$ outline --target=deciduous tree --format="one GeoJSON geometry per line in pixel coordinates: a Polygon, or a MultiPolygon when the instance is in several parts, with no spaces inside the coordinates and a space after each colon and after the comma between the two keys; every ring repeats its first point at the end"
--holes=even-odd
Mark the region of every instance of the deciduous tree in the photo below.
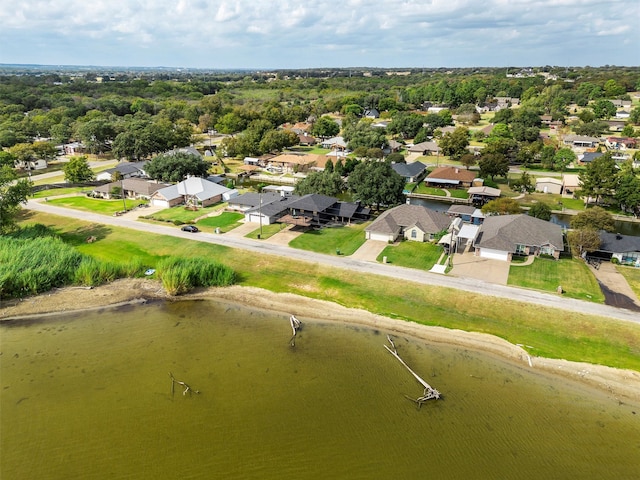
{"type": "Polygon", "coordinates": [[[483,213],[488,214],[498,215],[517,214],[522,213],[522,209],[516,200],[507,197],[503,197],[487,202],[481,209],[483,213]]]}
{"type": "Polygon", "coordinates": [[[382,205],[391,206],[404,202],[404,196],[403,191],[405,183],[403,178],[392,169],[389,162],[362,162],[355,167],[348,180],[348,186],[355,198],[365,205],[378,208],[382,205]]]}
{"type": "Polygon", "coordinates": [[[92,181],[96,178],[88,163],[87,156],[74,156],[63,166],[63,170],[66,182],[71,183],[80,183],[92,181]]]}
{"type": "Polygon", "coordinates": [[[192,176],[205,177],[209,168],[209,164],[197,156],[189,153],[177,152],[162,154],[157,156],[147,163],[145,167],[146,172],[151,178],[165,182],[180,182],[190,175],[192,176]]]}
{"type": "Polygon", "coordinates": [[[32,183],[26,179],[18,179],[17,175],[11,166],[4,165],[0,165],[0,234],[5,234],[13,230],[16,224],[15,219],[20,210],[20,205],[26,202],[28,196],[31,192],[32,183]]]}
{"type": "Polygon", "coordinates": [[[599,206],[594,206],[583,211],[574,216],[570,222],[571,229],[588,230],[596,230],[594,231],[604,230],[610,232],[614,232],[614,220],[611,214],[599,206]]]}

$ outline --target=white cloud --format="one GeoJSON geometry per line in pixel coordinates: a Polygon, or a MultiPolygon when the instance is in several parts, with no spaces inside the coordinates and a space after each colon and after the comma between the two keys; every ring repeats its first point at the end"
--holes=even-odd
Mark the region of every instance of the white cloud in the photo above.
{"type": "Polygon", "coordinates": [[[159,59],[166,65],[185,65],[185,60],[194,66],[277,67],[370,65],[375,66],[417,66],[427,58],[450,66],[509,64],[593,64],[616,63],[615,55],[627,62],[640,59],[632,47],[640,42],[637,26],[640,22],[640,10],[636,0],[515,0],[382,0],[274,0],[268,1],[240,0],[26,0],[16,3],[2,0],[0,6],[0,62],[58,63],[72,51],[78,63],[91,63],[97,50],[112,64],[146,65],[151,51],[155,63],[159,59]],[[216,65],[194,53],[202,48],[215,48],[216,65]],[[50,38],[48,48],[42,38],[50,38]],[[324,58],[328,50],[332,58],[324,58]]]}

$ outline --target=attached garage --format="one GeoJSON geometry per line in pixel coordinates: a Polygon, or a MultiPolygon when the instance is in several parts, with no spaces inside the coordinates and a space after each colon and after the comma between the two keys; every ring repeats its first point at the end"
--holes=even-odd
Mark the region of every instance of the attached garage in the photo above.
{"type": "Polygon", "coordinates": [[[366,238],[367,240],[371,240],[387,242],[392,242],[395,240],[395,236],[392,234],[381,233],[379,232],[367,231],[366,234],[366,238]]]}
{"type": "Polygon", "coordinates": [[[479,257],[503,261],[510,261],[510,253],[505,251],[495,250],[490,249],[486,248],[479,248],[479,257]]]}

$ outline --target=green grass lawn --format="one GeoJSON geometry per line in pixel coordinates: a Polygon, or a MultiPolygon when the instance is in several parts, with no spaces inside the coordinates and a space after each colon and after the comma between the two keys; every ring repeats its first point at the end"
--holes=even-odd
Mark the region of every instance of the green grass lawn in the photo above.
{"type": "Polygon", "coordinates": [[[45,198],[58,196],[65,195],[72,193],[82,193],[87,191],[87,187],[64,187],[62,188],[57,188],[49,189],[37,192],[32,195],[33,198],[45,198]]]}
{"type": "Polygon", "coordinates": [[[466,190],[464,189],[451,189],[447,190],[450,192],[451,197],[462,199],[467,199],[469,196],[466,190]]]}
{"type": "Polygon", "coordinates": [[[570,198],[562,198],[561,203],[562,201],[562,205],[565,208],[573,210],[580,210],[580,211],[585,209],[585,205],[583,200],[582,199],[570,198]]]}
{"type": "MultiPolygon", "coordinates": [[[[74,197],[53,198],[48,201],[54,205],[102,214],[112,215],[116,212],[124,210],[123,199],[96,199],[83,196],[76,196],[74,197]]],[[[141,203],[141,200],[126,199],[126,207],[128,211],[141,203]]]]}
{"type": "Polygon", "coordinates": [[[199,208],[195,210],[188,209],[182,205],[162,210],[151,215],[149,219],[160,221],[170,221],[172,222],[177,221],[185,223],[193,223],[196,219],[217,211],[226,207],[227,203],[225,202],[202,208],[199,208]]]}
{"type": "Polygon", "coordinates": [[[275,224],[263,225],[262,229],[258,228],[245,236],[245,237],[255,239],[260,239],[265,240],[285,229],[288,225],[281,223],[273,223],[275,224]]]}
{"type": "Polygon", "coordinates": [[[341,255],[352,255],[365,241],[364,229],[368,223],[346,226],[324,228],[307,232],[291,241],[289,246],[295,248],[328,254],[336,254],[338,250],[341,255]]]}
{"type": "Polygon", "coordinates": [[[386,247],[376,259],[381,262],[386,255],[387,262],[394,265],[425,270],[430,270],[437,262],[443,251],[443,247],[438,245],[427,242],[403,241],[396,245],[390,245],[386,247]]]}
{"type": "Polygon", "coordinates": [[[640,372],[640,326],[633,323],[566,311],[431,285],[421,285],[380,276],[363,274],[354,275],[349,269],[335,268],[266,255],[190,240],[89,223],[78,220],[33,212],[26,212],[21,220],[22,224],[41,223],[54,229],[79,250],[98,259],[117,261],[123,258],[138,258],[153,268],[161,257],[179,254],[185,257],[204,256],[231,266],[238,273],[241,285],[259,287],[275,292],[286,292],[333,302],[353,308],[361,308],[381,315],[422,324],[493,334],[510,342],[534,346],[533,355],[602,364],[618,368],[629,368],[640,372]],[[99,239],[91,244],[86,243],[87,236],[95,236],[99,239]]]}
{"type": "Polygon", "coordinates": [[[530,288],[550,292],[556,292],[559,285],[563,288],[564,296],[584,300],[600,303],[604,303],[604,297],[595,278],[583,261],[572,259],[565,259],[557,260],[542,258],[536,258],[532,264],[527,266],[515,266],[510,268],[508,285],[530,288]]]}
{"type": "Polygon", "coordinates": [[[221,233],[226,233],[242,224],[240,221],[244,218],[243,214],[235,212],[223,212],[221,214],[199,220],[196,224],[202,230],[208,230],[215,231],[216,228],[220,228],[221,233]]]}
{"type": "Polygon", "coordinates": [[[640,268],[636,268],[634,267],[617,265],[616,268],[625,278],[631,288],[634,292],[639,299],[640,297],[640,268]]]}
{"type": "Polygon", "coordinates": [[[426,186],[425,184],[421,182],[413,192],[414,193],[441,196],[445,197],[446,193],[443,189],[426,186]]]}

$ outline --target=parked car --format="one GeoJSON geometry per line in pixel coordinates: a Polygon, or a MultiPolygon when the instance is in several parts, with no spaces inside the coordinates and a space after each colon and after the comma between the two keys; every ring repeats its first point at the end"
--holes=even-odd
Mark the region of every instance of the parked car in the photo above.
{"type": "Polygon", "coordinates": [[[182,232],[183,231],[193,233],[199,232],[199,230],[196,226],[192,225],[185,225],[181,227],[182,232]]]}

